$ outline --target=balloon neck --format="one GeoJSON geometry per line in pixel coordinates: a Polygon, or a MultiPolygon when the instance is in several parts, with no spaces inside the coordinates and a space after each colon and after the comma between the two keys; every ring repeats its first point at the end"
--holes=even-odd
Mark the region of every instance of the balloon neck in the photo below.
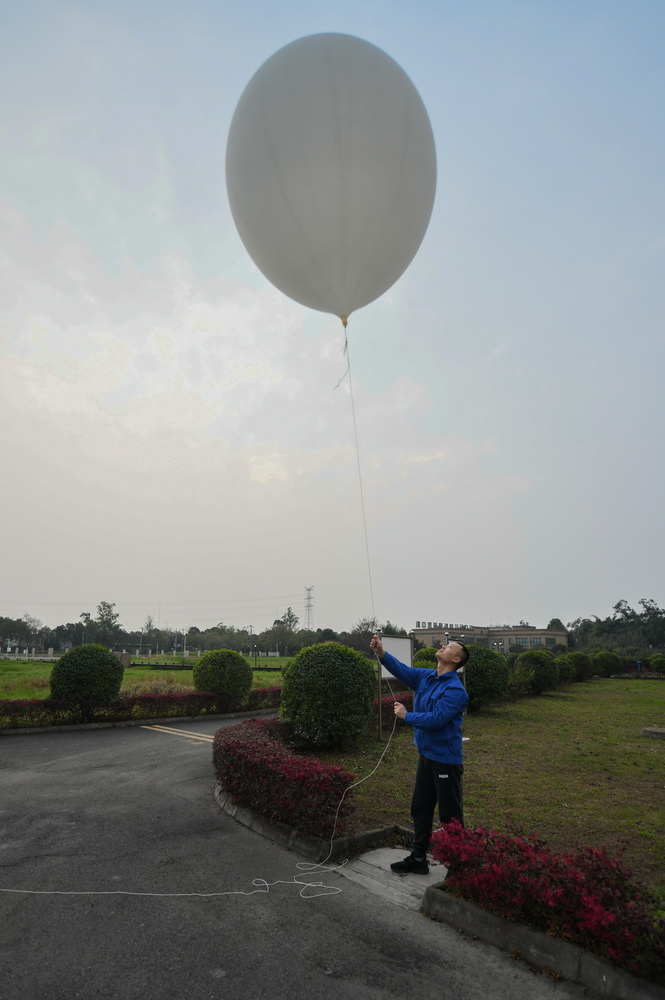
{"type": "Polygon", "coordinates": [[[344,314],[340,316],[344,328],[346,328],[348,324],[348,315],[344,314]]]}

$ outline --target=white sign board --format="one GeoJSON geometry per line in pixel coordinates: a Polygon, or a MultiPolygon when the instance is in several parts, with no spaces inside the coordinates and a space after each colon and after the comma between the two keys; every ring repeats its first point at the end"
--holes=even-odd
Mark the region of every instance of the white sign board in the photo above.
{"type": "MultiPolygon", "coordinates": [[[[381,638],[385,651],[393,656],[409,667],[413,667],[413,641],[411,637],[405,636],[382,636],[381,638]]],[[[394,679],[394,675],[383,665],[381,665],[381,679],[394,679]]]]}

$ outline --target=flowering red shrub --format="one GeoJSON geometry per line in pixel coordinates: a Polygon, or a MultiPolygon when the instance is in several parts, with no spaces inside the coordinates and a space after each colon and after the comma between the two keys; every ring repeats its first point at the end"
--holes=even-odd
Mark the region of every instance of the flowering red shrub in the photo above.
{"type": "Polygon", "coordinates": [[[657,902],[636,882],[620,857],[612,857],[605,848],[586,847],[559,854],[534,835],[522,837],[480,828],[464,828],[455,820],[433,835],[433,856],[449,868],[444,889],[497,915],[571,942],[610,960],[637,975],[658,980],[665,976],[665,920],[656,917],[657,902]]]}
{"type": "MultiPolygon", "coordinates": [[[[337,808],[346,790],[356,779],[338,766],[325,764],[313,758],[295,755],[280,738],[283,725],[279,720],[253,719],[217,731],[213,744],[213,765],[217,778],[238,803],[253,809],[268,819],[285,823],[301,832],[320,837],[332,837],[337,808]]],[[[345,819],[354,807],[347,794],[344,798],[337,817],[337,832],[343,831],[345,819]]]]}

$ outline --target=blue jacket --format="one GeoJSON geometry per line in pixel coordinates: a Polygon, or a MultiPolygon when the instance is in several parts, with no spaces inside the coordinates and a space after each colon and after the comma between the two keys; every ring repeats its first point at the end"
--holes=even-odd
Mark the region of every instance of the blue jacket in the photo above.
{"type": "Polygon", "coordinates": [[[380,662],[393,674],[414,691],[413,711],[405,714],[404,721],[414,727],[414,743],[420,754],[430,759],[444,763],[461,764],[463,759],[461,726],[468,701],[468,695],[457,673],[452,671],[439,675],[435,669],[410,668],[387,652],[380,662]]]}

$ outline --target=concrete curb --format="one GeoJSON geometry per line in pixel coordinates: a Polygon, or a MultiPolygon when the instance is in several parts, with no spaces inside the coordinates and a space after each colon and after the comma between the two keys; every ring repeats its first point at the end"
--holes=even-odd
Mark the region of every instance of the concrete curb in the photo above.
{"type": "Polygon", "coordinates": [[[165,725],[182,722],[236,718],[246,718],[269,715],[278,712],[278,707],[251,711],[216,714],[201,714],[189,716],[173,716],[162,718],[148,718],[122,721],[37,727],[27,727],[15,729],[0,729],[0,736],[32,735],[48,732],[66,732],[135,726],[165,725]]]}
{"type": "Polygon", "coordinates": [[[305,835],[284,824],[268,820],[250,808],[234,803],[231,796],[218,781],[213,792],[215,800],[222,811],[254,832],[299,855],[319,863],[327,859],[385,843],[390,838],[396,835],[405,835],[411,840],[411,832],[400,826],[393,826],[372,830],[356,836],[339,838],[333,841],[324,841],[312,836],[305,835]]]}
{"type": "Polygon", "coordinates": [[[555,972],[596,992],[599,996],[616,1000],[665,1000],[665,990],[656,984],[640,979],[582,948],[496,916],[466,901],[445,893],[442,882],[426,889],[421,909],[422,914],[465,932],[486,943],[497,947],[546,972],[555,972]]]}

